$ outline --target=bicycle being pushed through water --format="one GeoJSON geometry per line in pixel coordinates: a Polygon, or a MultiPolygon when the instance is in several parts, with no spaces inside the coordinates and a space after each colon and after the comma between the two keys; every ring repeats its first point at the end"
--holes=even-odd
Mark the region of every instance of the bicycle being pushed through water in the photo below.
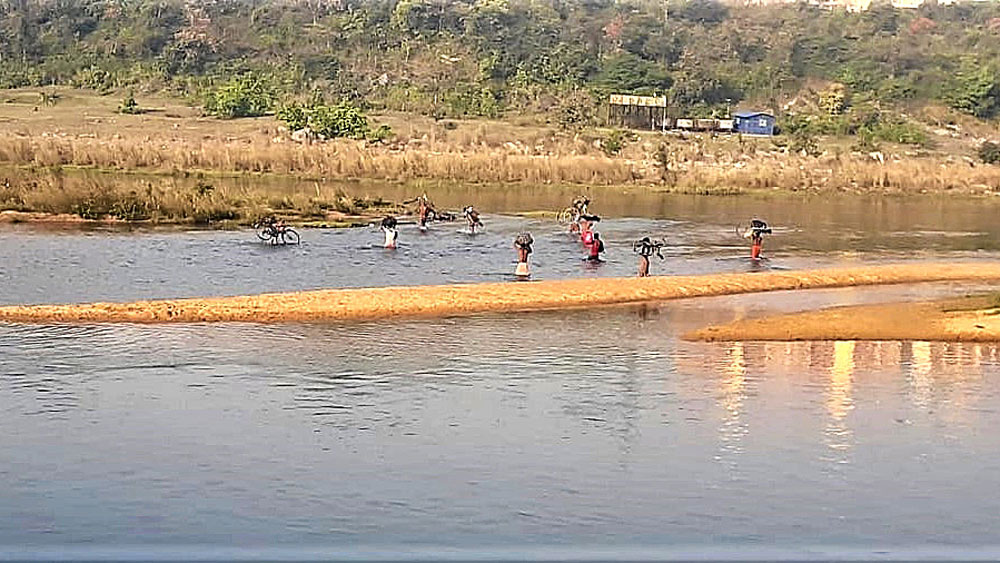
{"type": "Polygon", "coordinates": [[[557,213],[557,222],[563,225],[571,225],[579,222],[580,218],[588,214],[588,207],[591,202],[589,197],[581,195],[574,199],[571,205],[565,208],[557,213]]]}
{"type": "Polygon", "coordinates": [[[283,221],[273,216],[268,216],[260,219],[253,224],[258,238],[262,241],[274,245],[300,244],[300,235],[283,221]]]}

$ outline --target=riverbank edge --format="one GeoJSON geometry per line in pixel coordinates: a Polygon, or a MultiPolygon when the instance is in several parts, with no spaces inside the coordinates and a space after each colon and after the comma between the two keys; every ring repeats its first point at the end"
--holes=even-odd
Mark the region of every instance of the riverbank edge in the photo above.
{"type": "Polygon", "coordinates": [[[119,303],[94,303],[73,305],[0,306],[0,321],[28,323],[151,323],[240,322],[266,323],[370,320],[382,319],[465,316],[493,312],[507,313],[567,309],[746,293],[943,281],[1000,281],[1000,262],[983,263],[918,263],[794,271],[670,276],[558,280],[529,283],[499,283],[335,289],[227,297],[175,299],[119,303]]]}
{"type": "MultiPolygon", "coordinates": [[[[111,179],[132,178],[140,181],[171,180],[258,180],[269,183],[286,182],[305,183],[313,182],[329,187],[360,192],[367,190],[377,192],[380,186],[404,187],[416,194],[471,185],[483,190],[500,190],[520,183],[488,182],[468,182],[457,180],[426,179],[388,180],[368,178],[319,178],[308,175],[250,172],[231,172],[216,170],[156,170],[136,169],[124,170],[77,166],[46,167],[0,163],[0,178],[7,170],[29,175],[63,175],[81,179],[94,177],[111,179]]],[[[956,196],[973,201],[987,201],[1000,196],[1000,192],[964,192],[949,191],[919,192],[888,190],[879,192],[839,190],[771,188],[715,188],[695,189],[643,183],[608,185],[558,183],[545,186],[557,190],[596,194],[642,192],[669,195],[779,199],[834,196],[906,199],[931,199],[956,196]]],[[[82,217],[67,209],[48,211],[22,206],[4,208],[0,202],[0,224],[46,224],[64,227],[157,227],[183,226],[210,229],[231,229],[249,226],[253,222],[248,219],[204,222],[188,217],[131,220],[112,217],[94,219],[82,217]]],[[[331,218],[296,218],[307,213],[305,208],[287,208],[275,213],[289,215],[287,222],[301,228],[345,228],[365,226],[381,219],[389,211],[355,215],[346,214],[331,218]]],[[[556,210],[522,210],[509,215],[533,217],[555,217],[556,210]]],[[[243,210],[233,207],[230,211],[236,215],[243,210]]],[[[132,195],[142,196],[141,190],[132,195]]]]}
{"type": "Polygon", "coordinates": [[[959,298],[911,303],[831,307],[818,310],[740,320],[721,325],[707,327],[681,336],[686,340],[712,342],[755,341],[935,341],[958,342],[1000,342],[1000,302],[997,295],[977,295],[959,298]]]}

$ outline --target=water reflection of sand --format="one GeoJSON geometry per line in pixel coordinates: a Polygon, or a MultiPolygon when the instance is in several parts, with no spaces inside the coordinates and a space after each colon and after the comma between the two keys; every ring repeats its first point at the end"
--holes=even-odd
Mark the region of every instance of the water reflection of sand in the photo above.
{"type": "Polygon", "coordinates": [[[781,392],[789,382],[798,385],[813,385],[810,374],[824,374],[824,379],[817,381],[825,414],[822,429],[824,442],[830,453],[824,458],[835,464],[849,463],[856,444],[851,418],[858,402],[869,396],[865,389],[874,386],[899,387],[912,413],[932,413],[936,419],[950,425],[967,425],[975,414],[975,405],[982,392],[984,370],[995,369],[1000,355],[1000,345],[973,343],[850,341],[828,342],[735,342],[722,345],[706,345],[697,353],[678,360],[679,370],[703,371],[710,365],[718,366],[716,386],[720,459],[733,465],[752,429],[747,419],[748,385],[753,385],[762,396],[781,392]]]}

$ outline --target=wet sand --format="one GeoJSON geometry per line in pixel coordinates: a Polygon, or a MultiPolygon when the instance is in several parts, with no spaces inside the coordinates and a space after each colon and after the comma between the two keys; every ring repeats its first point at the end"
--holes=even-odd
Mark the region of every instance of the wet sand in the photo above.
{"type": "Polygon", "coordinates": [[[812,341],[837,340],[896,340],[974,342],[1000,342],[1000,308],[995,300],[989,297],[971,297],[931,302],[839,307],[807,312],[742,320],[718,326],[709,327],[684,335],[684,339],[707,341],[812,341]]]}
{"type": "Polygon", "coordinates": [[[257,322],[261,323],[457,316],[488,312],[506,312],[559,309],[769,291],[942,281],[1000,281],[1000,263],[919,263],[796,271],[626,278],[585,279],[528,283],[507,283],[322,290],[245,296],[144,301],[129,303],[104,303],[0,307],[0,321],[42,323],[105,322],[154,323],[179,322],[257,322]]]}

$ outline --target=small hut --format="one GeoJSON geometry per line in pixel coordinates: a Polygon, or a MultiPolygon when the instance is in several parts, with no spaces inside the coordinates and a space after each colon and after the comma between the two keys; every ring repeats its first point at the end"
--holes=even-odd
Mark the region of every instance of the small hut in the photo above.
{"type": "Polygon", "coordinates": [[[770,136],[774,135],[775,124],[776,120],[775,116],[767,112],[759,111],[744,111],[735,113],[733,117],[733,131],[740,134],[770,136]]]}

